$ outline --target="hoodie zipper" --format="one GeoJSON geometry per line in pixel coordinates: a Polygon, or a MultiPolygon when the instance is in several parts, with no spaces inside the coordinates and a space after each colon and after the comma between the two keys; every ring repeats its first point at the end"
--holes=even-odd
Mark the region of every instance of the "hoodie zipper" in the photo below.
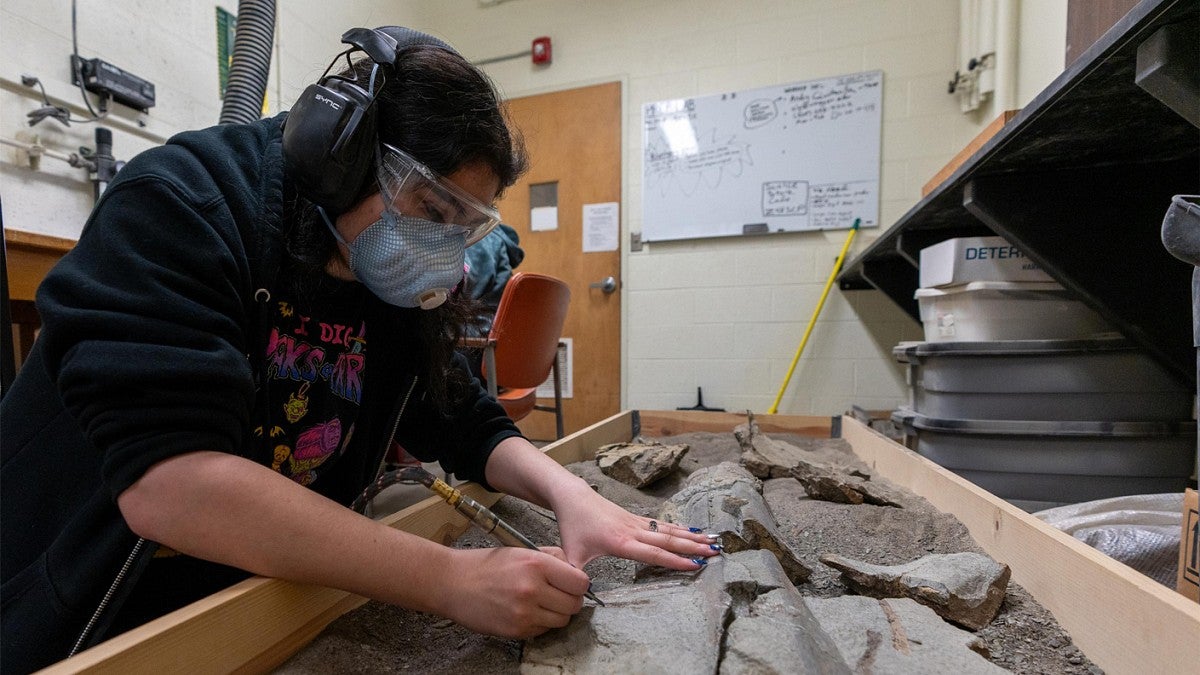
{"type": "Polygon", "coordinates": [[[391,431],[386,442],[385,449],[385,453],[395,435],[399,425],[400,419],[407,406],[407,404],[417,384],[419,377],[415,375],[401,403],[398,411],[394,418],[391,431]]]}
{"type": "Polygon", "coordinates": [[[123,581],[132,565],[146,542],[146,538],[139,538],[95,611],[84,628],[78,639],[67,656],[73,656],[78,652],[93,629],[102,614],[107,607],[116,591],[123,581]]]}
{"type": "Polygon", "coordinates": [[[390,432],[383,441],[383,452],[380,457],[379,468],[376,473],[376,477],[382,474],[387,458],[387,453],[394,438],[402,416],[406,408],[412,394],[419,380],[419,376],[414,376],[412,381],[408,389],[400,403],[399,408],[393,419],[390,432]]]}

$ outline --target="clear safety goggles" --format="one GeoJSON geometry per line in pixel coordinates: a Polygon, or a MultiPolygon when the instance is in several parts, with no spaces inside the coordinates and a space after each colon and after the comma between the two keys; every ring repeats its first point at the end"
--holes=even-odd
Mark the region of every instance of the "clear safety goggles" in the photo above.
{"type": "Polygon", "coordinates": [[[403,215],[461,228],[466,235],[465,245],[469,246],[479,241],[500,223],[498,210],[483,204],[452,182],[442,177],[407,153],[388,144],[381,144],[377,169],[377,176],[386,208],[403,215]]]}

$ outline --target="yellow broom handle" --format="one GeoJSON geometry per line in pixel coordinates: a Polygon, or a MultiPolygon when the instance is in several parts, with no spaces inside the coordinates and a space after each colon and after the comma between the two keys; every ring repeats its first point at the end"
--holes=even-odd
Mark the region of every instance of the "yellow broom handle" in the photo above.
{"type": "Polygon", "coordinates": [[[834,281],[841,268],[843,261],[862,220],[856,218],[836,261],[834,267],[827,280],[819,300],[814,310],[804,334],[777,395],[767,414],[777,414],[779,404],[789,383],[794,371],[813,329],[827,296],[834,281]]]}

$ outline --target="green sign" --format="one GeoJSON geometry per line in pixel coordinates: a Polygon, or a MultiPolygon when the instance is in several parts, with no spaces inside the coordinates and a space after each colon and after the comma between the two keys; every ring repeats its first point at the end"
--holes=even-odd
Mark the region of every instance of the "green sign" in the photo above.
{"type": "Polygon", "coordinates": [[[217,34],[217,52],[219,75],[219,97],[223,99],[227,84],[234,47],[234,38],[237,20],[236,15],[229,12],[218,6],[216,10],[217,34]]]}

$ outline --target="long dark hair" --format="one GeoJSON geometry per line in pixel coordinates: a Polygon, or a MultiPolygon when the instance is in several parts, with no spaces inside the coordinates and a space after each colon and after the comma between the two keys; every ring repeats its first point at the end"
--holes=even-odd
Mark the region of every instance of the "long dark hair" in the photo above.
{"type": "MultiPolygon", "coordinates": [[[[378,140],[404,150],[441,175],[447,175],[468,164],[481,162],[498,176],[501,192],[513,184],[528,167],[521,137],[510,127],[494,86],[484,73],[458,55],[437,47],[417,46],[400,51],[395,68],[385,72],[386,79],[376,99],[378,140]]],[[[449,364],[465,328],[476,320],[480,307],[464,292],[458,292],[434,310],[405,313],[414,318],[426,370],[425,377],[430,395],[443,411],[460,398],[470,377],[449,364]]],[[[289,257],[300,273],[295,276],[299,283],[321,278],[325,266],[336,249],[336,243],[314,207],[300,196],[296,200],[292,225],[285,234],[289,257]]],[[[339,74],[365,83],[370,80],[374,64],[368,59],[360,59],[339,74]]],[[[359,200],[379,191],[372,171],[357,195],[359,200]]]]}

